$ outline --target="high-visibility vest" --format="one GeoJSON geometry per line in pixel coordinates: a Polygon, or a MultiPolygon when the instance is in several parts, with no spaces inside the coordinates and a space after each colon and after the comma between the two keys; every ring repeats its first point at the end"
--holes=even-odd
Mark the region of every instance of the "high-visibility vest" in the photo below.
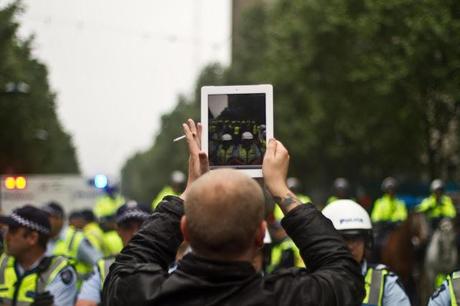
{"type": "Polygon", "coordinates": [[[96,201],[93,211],[96,217],[98,218],[109,217],[115,215],[116,212],[119,207],[122,206],[125,201],[123,197],[119,195],[114,198],[111,197],[107,195],[106,195],[99,197],[96,201]]]}
{"type": "Polygon", "coordinates": [[[151,210],[153,211],[163,199],[165,196],[170,195],[178,196],[179,194],[175,192],[171,186],[165,186],[157,195],[151,204],[151,210]]]}
{"type": "Polygon", "coordinates": [[[430,197],[424,199],[416,208],[416,212],[421,212],[426,214],[428,218],[436,218],[445,217],[454,218],[456,215],[456,211],[451,198],[446,195],[442,195],[439,202],[437,201],[435,195],[431,195],[430,197]]]}
{"type": "Polygon", "coordinates": [[[34,272],[26,273],[21,276],[16,275],[15,262],[15,258],[3,254],[0,258],[0,305],[10,305],[23,306],[30,305],[34,300],[35,295],[44,292],[46,287],[55,279],[62,270],[70,265],[69,261],[63,256],[58,256],[46,257],[44,262],[40,263],[39,268],[34,272]]]}
{"type": "Polygon", "coordinates": [[[386,193],[384,196],[376,200],[372,211],[371,218],[373,222],[377,222],[384,221],[394,222],[403,221],[407,219],[407,210],[404,202],[400,200],[395,197],[391,197],[386,193]]]}
{"type": "Polygon", "coordinates": [[[83,233],[88,240],[95,249],[99,250],[102,254],[107,255],[105,254],[109,252],[105,250],[104,239],[104,232],[96,222],[91,222],[86,225],[83,229],[83,233]]]}
{"type": "Polygon", "coordinates": [[[103,285],[106,277],[109,271],[109,269],[112,264],[115,260],[115,257],[113,256],[111,257],[109,257],[98,260],[97,264],[97,268],[99,272],[101,281],[101,288],[103,288],[103,285]]]}
{"type": "Polygon", "coordinates": [[[286,238],[280,243],[274,245],[271,251],[270,264],[267,268],[267,272],[271,273],[276,270],[280,266],[282,258],[284,252],[292,252],[293,257],[294,261],[294,267],[298,267],[301,268],[306,266],[302,259],[298,248],[290,238],[286,238]]]}
{"type": "Polygon", "coordinates": [[[107,256],[114,255],[116,255],[120,253],[123,247],[123,245],[122,241],[120,237],[116,231],[112,230],[104,233],[104,243],[105,247],[108,252],[107,256]]]}
{"type": "Polygon", "coordinates": [[[447,277],[448,284],[451,301],[451,306],[459,306],[460,304],[460,272],[458,271],[447,277]]]}
{"type": "Polygon", "coordinates": [[[366,273],[365,280],[365,287],[366,295],[363,301],[363,304],[371,305],[382,306],[383,297],[385,281],[385,276],[389,273],[387,269],[383,268],[381,269],[369,268],[366,273]]]}
{"type": "Polygon", "coordinates": [[[78,252],[78,248],[85,238],[84,234],[77,230],[72,227],[68,227],[64,238],[57,241],[54,249],[52,252],[53,255],[60,255],[68,257],[74,265],[78,275],[79,280],[84,279],[92,270],[91,264],[82,262],[77,259],[78,252]]]}

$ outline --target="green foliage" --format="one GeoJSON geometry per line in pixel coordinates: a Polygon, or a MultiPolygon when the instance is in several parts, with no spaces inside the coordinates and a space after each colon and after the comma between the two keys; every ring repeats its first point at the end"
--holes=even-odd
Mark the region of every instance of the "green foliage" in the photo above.
{"type": "Polygon", "coordinates": [[[46,67],[31,55],[31,49],[32,39],[20,40],[16,34],[18,26],[14,19],[20,10],[19,3],[14,3],[0,10],[0,173],[78,173],[79,169],[74,148],[70,136],[64,132],[56,114],[55,97],[49,87],[46,67]],[[20,83],[26,88],[14,88],[20,83]]]}
{"type": "MultiPolygon", "coordinates": [[[[458,137],[460,88],[460,2],[453,0],[442,1],[432,0],[419,1],[411,0],[278,0],[252,7],[242,15],[238,43],[233,51],[233,64],[225,70],[222,82],[226,84],[272,83],[274,87],[275,135],[286,144],[291,154],[291,174],[300,178],[312,190],[327,189],[335,177],[344,176],[363,185],[378,181],[391,174],[407,180],[441,176],[452,179],[458,178],[458,137]]],[[[162,146],[158,138],[150,153],[170,155],[177,150],[159,150],[156,146],[162,146]]],[[[202,84],[211,83],[198,82],[197,91],[202,84]]],[[[172,112],[182,112],[182,108],[172,112]]]]}
{"type": "Polygon", "coordinates": [[[204,85],[223,85],[223,69],[220,65],[214,64],[206,67],[199,77],[193,98],[189,100],[185,97],[181,96],[175,109],[171,112],[162,116],[161,121],[161,129],[155,138],[154,145],[147,151],[142,153],[138,153],[127,161],[122,170],[122,193],[129,197],[145,203],[150,203],[163,186],[169,184],[170,174],[175,170],[180,170],[186,173],[187,167],[186,163],[188,158],[186,144],[184,140],[173,143],[173,139],[183,134],[181,126],[189,117],[199,121],[200,103],[200,88],[204,85]]]}

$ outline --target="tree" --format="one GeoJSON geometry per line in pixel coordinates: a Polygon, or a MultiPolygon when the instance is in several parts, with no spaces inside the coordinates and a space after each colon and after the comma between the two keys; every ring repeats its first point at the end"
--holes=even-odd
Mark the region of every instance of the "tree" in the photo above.
{"type": "Polygon", "coordinates": [[[189,118],[199,121],[200,101],[201,86],[205,85],[216,85],[223,84],[223,69],[220,65],[212,64],[204,68],[198,79],[193,96],[189,99],[183,96],[179,96],[178,103],[173,111],[161,117],[161,127],[159,132],[155,138],[154,143],[150,149],[145,152],[138,153],[128,160],[122,169],[122,192],[129,197],[145,203],[150,203],[161,188],[170,183],[169,181],[170,175],[174,170],[182,170],[185,174],[187,167],[187,150],[185,141],[173,143],[173,139],[183,134],[181,124],[189,118]]]}
{"type": "Polygon", "coordinates": [[[0,173],[78,173],[79,170],[74,147],[70,136],[64,132],[55,111],[55,95],[51,92],[48,82],[48,73],[46,67],[31,55],[33,39],[21,40],[16,36],[18,25],[14,18],[21,10],[19,3],[15,2],[0,10],[0,166],[0,173]]]}
{"type": "MultiPolygon", "coordinates": [[[[460,35],[460,2],[452,0],[445,1],[427,0],[422,2],[411,0],[368,1],[362,0],[280,0],[276,1],[262,1],[248,9],[242,16],[232,64],[223,73],[222,84],[245,84],[272,83],[274,87],[275,135],[286,144],[291,154],[291,174],[300,178],[315,194],[326,193],[335,177],[344,176],[365,186],[374,185],[387,175],[394,175],[408,181],[441,176],[445,178],[459,178],[458,164],[459,142],[458,134],[460,91],[460,35]]],[[[159,154],[172,154],[166,150],[159,154]]]]}

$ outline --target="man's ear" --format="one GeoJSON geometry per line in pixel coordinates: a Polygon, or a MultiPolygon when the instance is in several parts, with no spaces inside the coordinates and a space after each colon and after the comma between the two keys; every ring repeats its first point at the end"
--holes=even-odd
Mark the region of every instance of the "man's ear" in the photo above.
{"type": "Polygon", "coordinates": [[[264,239],[266,232],[267,224],[265,220],[262,220],[259,225],[257,231],[256,230],[255,244],[258,249],[262,248],[264,245],[264,239]]]}
{"type": "Polygon", "coordinates": [[[30,246],[37,245],[38,243],[39,238],[39,234],[35,231],[30,231],[27,235],[27,241],[30,246]]]}
{"type": "Polygon", "coordinates": [[[187,228],[187,220],[185,215],[184,214],[181,218],[180,224],[180,228],[185,242],[190,242],[189,238],[189,234],[187,228]]]}

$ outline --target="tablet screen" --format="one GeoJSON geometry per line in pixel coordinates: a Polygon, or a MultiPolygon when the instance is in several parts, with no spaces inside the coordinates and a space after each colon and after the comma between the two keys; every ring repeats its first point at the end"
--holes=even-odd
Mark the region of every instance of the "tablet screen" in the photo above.
{"type": "Polygon", "coordinates": [[[249,94],[212,94],[208,96],[208,144],[210,166],[214,168],[219,167],[231,166],[232,168],[253,169],[260,169],[266,148],[266,93],[251,93],[249,94]]]}

